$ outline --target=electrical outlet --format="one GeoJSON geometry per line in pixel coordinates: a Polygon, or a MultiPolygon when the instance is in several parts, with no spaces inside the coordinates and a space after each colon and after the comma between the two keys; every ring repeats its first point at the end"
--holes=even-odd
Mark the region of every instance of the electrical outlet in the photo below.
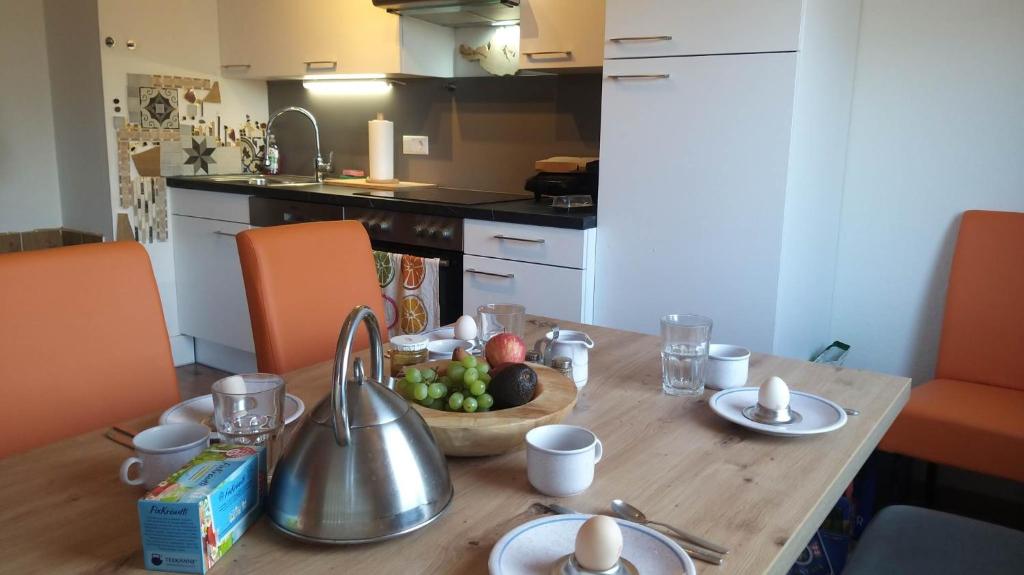
{"type": "Polygon", "coordinates": [[[403,135],[403,154],[410,155],[428,155],[429,151],[429,144],[427,136],[403,135]]]}

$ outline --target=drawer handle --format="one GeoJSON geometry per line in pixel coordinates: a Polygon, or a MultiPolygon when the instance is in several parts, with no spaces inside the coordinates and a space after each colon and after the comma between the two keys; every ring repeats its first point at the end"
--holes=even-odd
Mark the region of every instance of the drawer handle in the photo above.
{"type": "Polygon", "coordinates": [[[221,66],[222,69],[229,70],[233,69],[244,70],[248,70],[251,68],[251,64],[226,64],[221,66]]]}
{"type": "Polygon", "coordinates": [[[237,235],[236,233],[232,233],[219,230],[212,232],[216,235],[228,237],[236,237],[237,235]]]}
{"type": "Polygon", "coordinates": [[[666,79],[670,77],[670,74],[665,73],[663,74],[628,74],[608,75],[607,78],[614,80],[641,80],[666,79]]]}
{"type": "Polygon", "coordinates": [[[546,240],[542,238],[535,239],[527,238],[522,238],[502,235],[501,234],[492,236],[499,240],[516,241],[523,242],[540,244],[544,244],[546,240]]]}
{"type": "Polygon", "coordinates": [[[653,35],[651,36],[645,36],[623,37],[610,38],[609,41],[618,43],[621,42],[656,41],[670,41],[673,37],[670,35],[653,35]]]}
{"type": "Polygon", "coordinates": [[[307,71],[322,70],[335,70],[337,67],[337,61],[330,61],[325,60],[321,61],[308,61],[304,62],[306,67],[307,71]]]}
{"type": "Polygon", "coordinates": [[[567,58],[572,56],[572,50],[555,50],[553,51],[541,51],[523,52],[523,54],[529,58],[533,58],[539,56],[544,56],[563,55],[567,58]]]}
{"type": "Polygon", "coordinates": [[[510,273],[506,274],[502,274],[491,272],[482,271],[470,268],[464,270],[468,273],[506,279],[514,279],[514,274],[510,273]]]}

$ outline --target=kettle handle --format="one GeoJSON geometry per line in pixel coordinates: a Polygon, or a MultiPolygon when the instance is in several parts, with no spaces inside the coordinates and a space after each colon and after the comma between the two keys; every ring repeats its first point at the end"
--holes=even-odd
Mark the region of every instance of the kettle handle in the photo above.
{"type": "MultiPolygon", "coordinates": [[[[376,316],[368,306],[361,305],[354,308],[347,317],[340,331],[338,340],[332,380],[331,401],[333,416],[332,421],[336,440],[340,446],[348,445],[351,439],[350,422],[347,401],[348,367],[352,352],[352,346],[359,325],[364,322],[369,333],[371,372],[371,380],[383,381],[383,348],[379,326],[376,316]]],[[[353,369],[355,378],[353,383],[360,385],[365,381],[362,360],[357,357],[353,369]]]]}

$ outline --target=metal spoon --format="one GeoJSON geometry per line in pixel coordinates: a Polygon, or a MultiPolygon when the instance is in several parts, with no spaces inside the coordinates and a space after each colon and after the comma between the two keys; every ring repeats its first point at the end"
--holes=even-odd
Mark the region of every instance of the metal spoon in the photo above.
{"type": "Polygon", "coordinates": [[[860,415],[860,411],[852,408],[845,407],[844,409],[845,413],[851,416],[856,416],[860,415]]]}
{"type": "Polygon", "coordinates": [[[672,531],[682,539],[699,546],[723,555],[729,553],[728,549],[695,535],[690,534],[668,524],[649,520],[642,511],[619,499],[612,500],[611,508],[614,513],[623,518],[641,524],[649,524],[658,525],[672,531]]]}

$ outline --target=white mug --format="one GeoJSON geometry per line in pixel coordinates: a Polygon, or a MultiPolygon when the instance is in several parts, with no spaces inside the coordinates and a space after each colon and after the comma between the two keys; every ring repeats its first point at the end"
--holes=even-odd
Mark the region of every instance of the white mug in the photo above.
{"type": "Polygon", "coordinates": [[[711,389],[721,390],[744,386],[747,382],[750,353],[749,349],[740,346],[720,344],[710,344],[709,349],[709,354],[705,372],[705,385],[711,389]]]}
{"type": "Polygon", "coordinates": [[[207,426],[196,423],[175,423],[160,425],[147,429],[137,434],[133,439],[136,455],[125,460],[120,469],[121,480],[128,485],[142,485],[149,491],[192,459],[200,454],[208,447],[211,431],[207,426]],[[140,467],[137,476],[131,478],[131,469],[136,466],[140,467]]]}
{"type": "Polygon", "coordinates": [[[595,465],[601,460],[603,453],[602,443],[592,432],[582,427],[567,425],[545,425],[533,429],[526,434],[527,454],[527,475],[532,486],[540,492],[549,496],[562,497],[573,495],[586,490],[593,482],[595,465]]]}

